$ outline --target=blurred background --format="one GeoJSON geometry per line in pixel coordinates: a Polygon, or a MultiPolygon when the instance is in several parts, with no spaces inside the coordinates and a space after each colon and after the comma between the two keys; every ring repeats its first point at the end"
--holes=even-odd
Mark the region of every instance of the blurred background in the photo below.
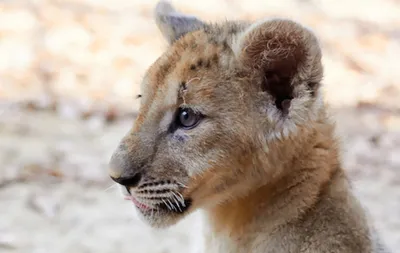
{"type": "MultiPolygon", "coordinates": [[[[153,22],[152,13],[156,0],[0,0],[0,252],[65,253],[102,252],[123,252],[147,253],[188,252],[198,227],[195,214],[171,229],[160,231],[150,229],[138,219],[131,204],[124,202],[105,171],[110,156],[120,139],[133,123],[138,104],[135,99],[142,76],[147,68],[167,46],[153,22]]],[[[343,140],[343,158],[345,167],[354,182],[354,189],[367,209],[386,244],[395,252],[400,251],[400,1],[396,0],[258,0],[222,0],[180,1],[176,0],[172,3],[180,10],[200,17],[205,20],[214,21],[232,18],[254,20],[267,17],[284,17],[293,18],[312,28],[320,39],[323,48],[325,69],[324,92],[343,140]]]]}

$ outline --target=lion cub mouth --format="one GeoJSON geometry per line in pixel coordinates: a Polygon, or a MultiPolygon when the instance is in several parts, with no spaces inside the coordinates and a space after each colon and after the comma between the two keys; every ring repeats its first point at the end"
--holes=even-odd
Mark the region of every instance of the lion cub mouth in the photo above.
{"type": "Polygon", "coordinates": [[[135,195],[135,191],[131,188],[122,186],[122,191],[125,200],[129,200],[135,205],[137,209],[143,213],[158,211],[158,212],[162,211],[167,212],[179,213],[183,213],[188,210],[191,204],[191,200],[188,199],[178,198],[173,193],[172,197],[154,196],[146,199],[142,199],[135,195]]]}
{"type": "Polygon", "coordinates": [[[149,206],[138,201],[135,197],[131,196],[125,196],[124,200],[130,200],[138,209],[143,210],[150,210],[153,209],[149,206]]]}
{"type": "Polygon", "coordinates": [[[139,210],[144,211],[152,210],[156,209],[154,208],[150,205],[143,203],[137,199],[137,198],[132,195],[130,188],[126,186],[122,186],[122,192],[124,196],[124,199],[127,200],[131,201],[139,210]]]}

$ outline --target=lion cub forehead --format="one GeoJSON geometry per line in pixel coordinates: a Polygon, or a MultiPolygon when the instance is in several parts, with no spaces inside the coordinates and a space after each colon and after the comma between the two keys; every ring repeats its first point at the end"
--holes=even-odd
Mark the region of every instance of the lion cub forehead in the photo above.
{"type": "Polygon", "coordinates": [[[143,90],[148,93],[161,92],[168,99],[176,99],[180,89],[198,83],[204,77],[208,75],[214,74],[222,70],[230,67],[232,60],[232,51],[229,46],[226,39],[216,39],[215,36],[209,34],[204,31],[196,31],[182,38],[169,47],[166,51],[150,68],[145,78],[143,90]]]}
{"type": "Polygon", "coordinates": [[[203,31],[197,31],[184,37],[175,43],[171,48],[178,57],[175,68],[171,73],[176,76],[181,78],[183,82],[189,82],[190,79],[206,74],[211,71],[223,67],[228,67],[223,65],[222,59],[230,55],[231,51],[226,41],[221,41],[217,40],[212,36],[203,31]]]}

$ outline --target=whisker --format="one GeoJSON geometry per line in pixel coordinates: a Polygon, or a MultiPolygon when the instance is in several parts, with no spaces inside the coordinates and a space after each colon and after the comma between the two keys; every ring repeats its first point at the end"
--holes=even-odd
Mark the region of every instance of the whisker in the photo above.
{"type": "Polygon", "coordinates": [[[104,191],[105,192],[113,188],[114,187],[118,186],[118,184],[117,183],[113,183],[111,186],[107,187],[104,191]]]}
{"type": "Polygon", "coordinates": [[[181,213],[182,211],[182,210],[176,198],[176,195],[173,194],[173,199],[176,204],[177,209],[178,208],[181,213]]]}
{"type": "Polygon", "coordinates": [[[193,81],[196,80],[201,80],[201,78],[199,77],[193,77],[195,78],[191,78],[188,82],[187,80],[187,84],[188,84],[193,81]]]}
{"type": "Polygon", "coordinates": [[[186,185],[180,182],[177,182],[177,184],[184,188],[188,188],[186,185]]]}
{"type": "Polygon", "coordinates": [[[177,194],[179,195],[179,198],[181,203],[185,208],[185,205],[186,207],[184,198],[181,193],[177,192],[173,192],[174,195],[177,194]]]}
{"type": "Polygon", "coordinates": [[[169,210],[172,210],[170,206],[165,202],[166,201],[162,199],[163,203],[166,205],[169,210]]]}
{"type": "Polygon", "coordinates": [[[173,205],[169,199],[167,199],[168,202],[172,207],[174,211],[178,211],[177,210],[174,205],[173,205]]]}
{"type": "Polygon", "coordinates": [[[178,200],[180,203],[179,197],[172,191],[171,190],[172,197],[174,200],[178,200]]]}
{"type": "Polygon", "coordinates": [[[181,205],[183,205],[185,207],[184,201],[183,198],[182,198],[176,194],[176,193],[172,191],[172,193],[175,199],[181,203],[181,205]]]}
{"type": "Polygon", "coordinates": [[[139,192],[134,195],[140,198],[147,199],[157,199],[164,198],[168,198],[172,195],[170,193],[156,194],[157,195],[153,194],[144,194],[139,192]]]}

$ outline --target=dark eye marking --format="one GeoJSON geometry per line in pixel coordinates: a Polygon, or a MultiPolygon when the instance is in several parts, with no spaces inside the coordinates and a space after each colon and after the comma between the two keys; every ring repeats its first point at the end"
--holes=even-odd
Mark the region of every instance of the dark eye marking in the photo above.
{"type": "Polygon", "coordinates": [[[179,142],[183,142],[186,141],[187,137],[186,136],[176,135],[172,137],[174,138],[172,139],[174,139],[179,142]]]}
{"type": "Polygon", "coordinates": [[[187,89],[186,82],[182,81],[184,82],[181,82],[181,89],[182,91],[186,91],[187,89]]]}
{"type": "Polygon", "coordinates": [[[140,94],[139,93],[136,97],[136,99],[141,98],[143,96],[140,94]]]}

